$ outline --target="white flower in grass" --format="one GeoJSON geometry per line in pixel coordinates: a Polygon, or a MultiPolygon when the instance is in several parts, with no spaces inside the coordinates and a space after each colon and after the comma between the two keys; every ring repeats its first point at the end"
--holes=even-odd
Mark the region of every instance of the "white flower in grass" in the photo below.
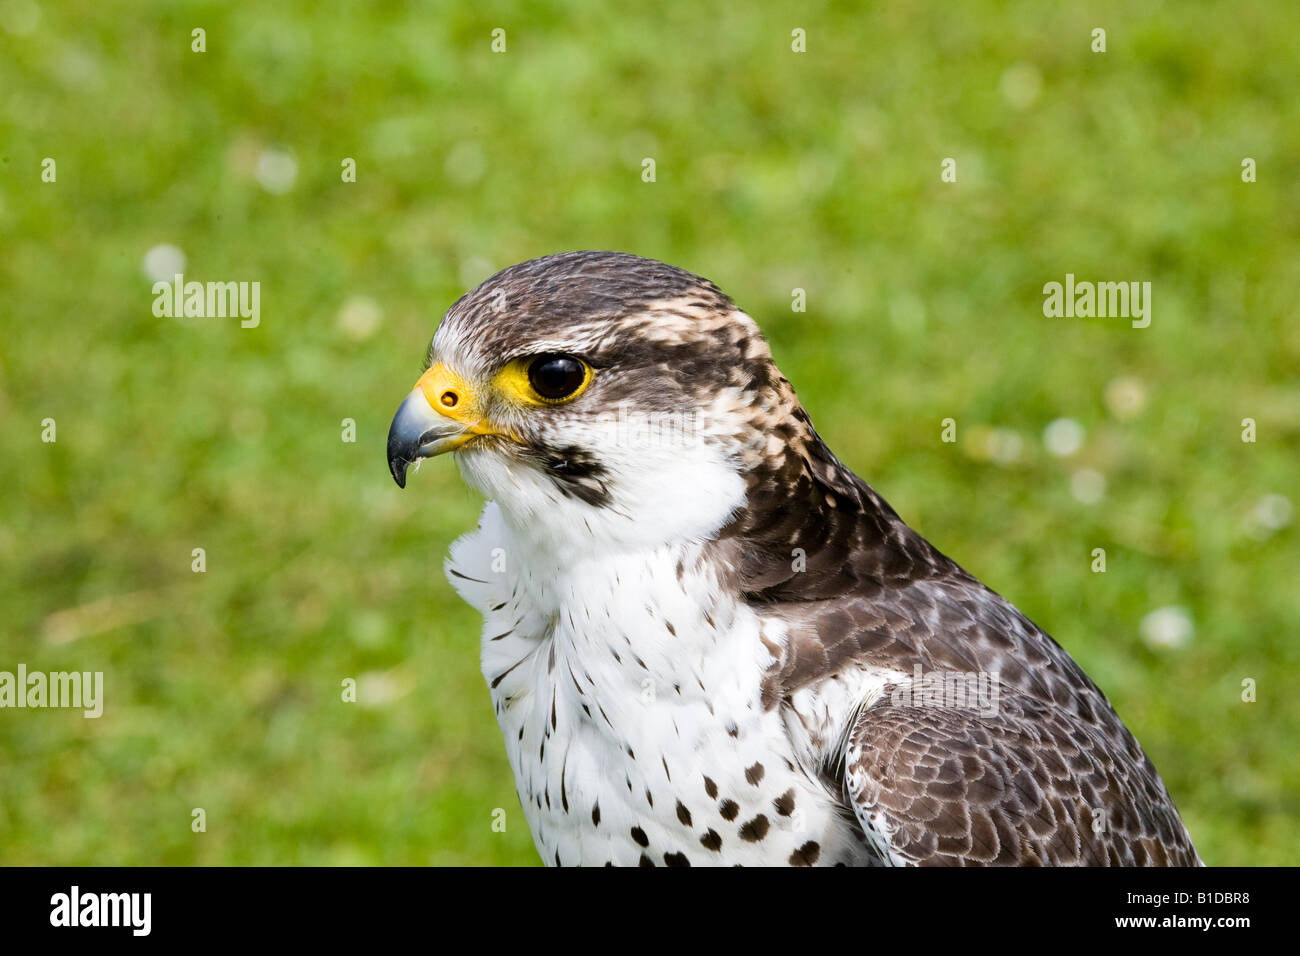
{"type": "Polygon", "coordinates": [[[1176,650],[1185,647],[1190,641],[1194,632],[1194,624],[1190,614],[1186,608],[1179,606],[1167,606],[1151,612],[1142,621],[1140,627],[1142,638],[1149,647],[1156,650],[1176,650]]]}
{"type": "Polygon", "coordinates": [[[1131,420],[1141,413],[1146,403],[1146,389],[1141,381],[1132,377],[1122,376],[1114,379],[1105,387],[1104,400],[1108,410],[1114,418],[1123,421],[1131,420]]]}
{"type": "Polygon", "coordinates": [[[1106,490],[1106,481],[1105,476],[1093,469],[1084,468],[1075,471],[1071,477],[1070,484],[1071,493],[1076,500],[1083,504],[1096,504],[1104,497],[1106,490]]]}
{"type": "Polygon", "coordinates": [[[1043,433],[1043,444],[1051,454],[1057,457],[1068,457],[1076,453],[1082,446],[1086,432],[1081,424],[1071,418],[1059,418],[1048,424],[1043,433]]]}
{"type": "Polygon", "coordinates": [[[164,243],[154,246],[147,251],[142,262],[142,271],[151,282],[172,281],[177,274],[183,274],[187,261],[185,254],[181,249],[174,245],[164,243]]]}
{"type": "Polygon", "coordinates": [[[257,182],[268,192],[278,195],[288,192],[295,184],[298,168],[296,160],[288,151],[273,147],[262,149],[258,157],[255,175],[257,182]]]}

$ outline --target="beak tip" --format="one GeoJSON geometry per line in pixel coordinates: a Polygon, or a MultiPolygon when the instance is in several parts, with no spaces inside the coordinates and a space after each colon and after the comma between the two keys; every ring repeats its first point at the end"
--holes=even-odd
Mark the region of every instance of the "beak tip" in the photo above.
{"type": "Polygon", "coordinates": [[[469,433],[468,428],[462,423],[439,414],[429,404],[421,389],[416,387],[406,398],[399,407],[391,423],[387,439],[386,457],[390,473],[399,488],[405,488],[408,471],[418,460],[451,451],[463,444],[469,433]]]}
{"type": "Polygon", "coordinates": [[[397,486],[403,490],[406,486],[406,474],[409,463],[403,458],[396,457],[389,460],[389,466],[390,472],[397,486]]]}

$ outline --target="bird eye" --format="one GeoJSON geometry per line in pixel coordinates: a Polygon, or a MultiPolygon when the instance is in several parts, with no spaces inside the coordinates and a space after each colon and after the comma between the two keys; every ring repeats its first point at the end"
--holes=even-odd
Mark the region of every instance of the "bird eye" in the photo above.
{"type": "Polygon", "coordinates": [[[533,360],[528,367],[529,382],[538,395],[549,401],[558,401],[572,396],[581,389],[587,379],[588,370],[583,362],[573,357],[561,355],[543,355],[533,360]]]}

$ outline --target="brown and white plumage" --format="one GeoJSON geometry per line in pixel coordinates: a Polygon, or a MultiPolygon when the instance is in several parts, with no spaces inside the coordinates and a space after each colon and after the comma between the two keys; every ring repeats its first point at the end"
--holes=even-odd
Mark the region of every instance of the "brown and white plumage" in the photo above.
{"type": "Polygon", "coordinates": [[[583,252],[534,259],[496,275],[451,307],[431,347],[431,369],[395,418],[388,459],[400,484],[415,458],[453,449],[467,479],[491,499],[479,531],[454,546],[448,578],[484,615],[483,663],[533,836],[547,863],[968,865],[979,864],[1191,865],[1200,862],[1163,782],[1099,689],[1048,635],[927,542],[828,450],[776,365],[756,324],[710,282],[662,263],[616,253],[583,252]],[[572,398],[541,400],[519,379],[555,355],[574,357],[590,374],[572,398]],[[996,707],[923,698],[926,674],[976,678],[996,707]],[[630,413],[688,423],[666,435],[626,437],[630,413]]]}

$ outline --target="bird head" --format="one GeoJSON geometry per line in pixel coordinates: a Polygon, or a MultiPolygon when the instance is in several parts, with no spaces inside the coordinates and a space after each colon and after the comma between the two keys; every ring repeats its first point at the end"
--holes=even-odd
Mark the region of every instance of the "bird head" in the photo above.
{"type": "Polygon", "coordinates": [[[388,438],[388,463],[397,485],[404,487],[409,466],[423,458],[452,452],[466,480],[497,503],[511,525],[544,540],[599,538],[630,547],[654,546],[682,538],[708,538],[744,505],[755,467],[786,450],[790,441],[811,428],[756,324],[710,281],[654,260],[612,252],[574,252],[530,260],[500,272],[457,301],[447,312],[430,345],[426,370],[396,412],[388,438]]]}

